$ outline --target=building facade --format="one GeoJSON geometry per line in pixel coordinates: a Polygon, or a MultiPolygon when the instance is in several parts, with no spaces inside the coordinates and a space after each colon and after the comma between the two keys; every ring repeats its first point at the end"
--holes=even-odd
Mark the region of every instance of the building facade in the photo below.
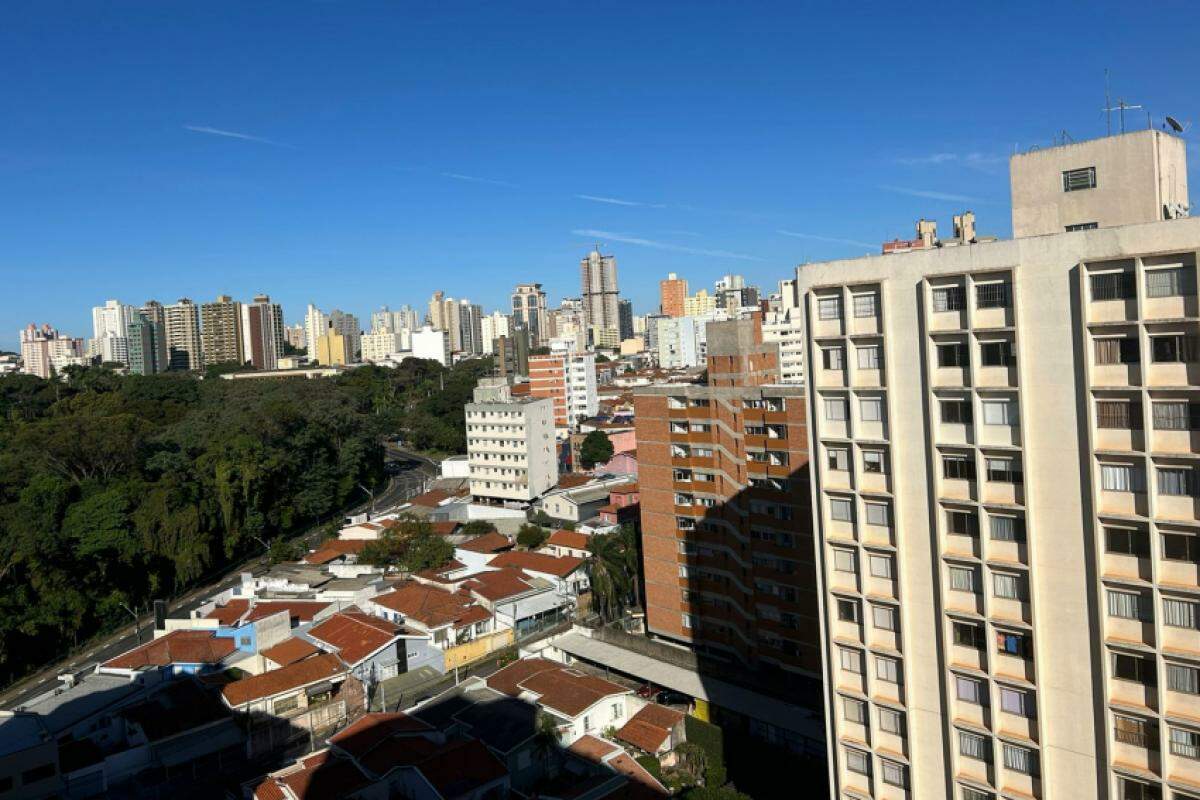
{"type": "Polygon", "coordinates": [[[562,431],[575,431],[580,417],[594,416],[598,410],[598,402],[594,353],[582,352],[562,352],[528,358],[531,396],[549,399],[553,404],[555,427],[562,431]]]}
{"type": "Polygon", "coordinates": [[[252,302],[241,306],[243,352],[242,357],[243,363],[251,363],[256,369],[273,370],[278,367],[278,359],[283,355],[284,345],[284,328],[282,310],[280,305],[272,303],[268,295],[256,295],[252,302]]]}
{"type": "Polygon", "coordinates": [[[243,336],[241,312],[241,304],[227,295],[219,295],[214,302],[202,304],[200,314],[203,363],[207,365],[230,363],[243,363],[243,336]]]}
{"type": "Polygon", "coordinates": [[[39,327],[31,324],[20,332],[20,348],[22,364],[22,372],[48,379],[69,365],[82,365],[85,361],[83,339],[64,336],[46,323],[39,327]]]}
{"type": "Polygon", "coordinates": [[[465,407],[467,441],[471,494],[474,502],[492,505],[527,507],[529,503],[556,485],[558,480],[558,462],[552,401],[544,398],[513,398],[506,378],[483,378],[475,390],[474,401],[465,407]]]}
{"type": "Polygon", "coordinates": [[[620,299],[618,302],[618,322],[619,320],[618,332],[619,342],[634,337],[634,316],[633,312],[632,301],[628,299],[620,299]]]}
{"type": "Polygon", "coordinates": [[[512,305],[512,317],[514,324],[523,324],[527,330],[531,347],[541,347],[549,337],[547,321],[547,302],[546,295],[539,283],[518,284],[511,297],[512,305]]]}
{"type": "Polygon", "coordinates": [[[200,329],[200,308],[187,298],[181,298],[178,302],[165,308],[166,332],[169,370],[200,370],[203,366],[203,350],[200,329]]]}
{"type": "Polygon", "coordinates": [[[421,330],[413,332],[411,336],[411,348],[413,357],[433,360],[444,366],[448,366],[452,363],[450,335],[448,331],[429,326],[423,326],[421,330]]]}
{"type": "Polygon", "coordinates": [[[679,278],[676,273],[671,272],[665,280],[660,281],[660,313],[670,317],[684,316],[684,302],[688,294],[688,287],[686,279],[679,278]]]}
{"type": "Polygon", "coordinates": [[[601,255],[598,247],[581,259],[581,291],[586,325],[619,330],[617,267],[615,256],[609,255],[601,255]]]}

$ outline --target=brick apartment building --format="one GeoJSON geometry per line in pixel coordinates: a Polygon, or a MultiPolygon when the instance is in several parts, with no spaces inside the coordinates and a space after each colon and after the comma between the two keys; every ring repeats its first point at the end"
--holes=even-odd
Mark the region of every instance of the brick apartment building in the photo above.
{"type": "Polygon", "coordinates": [[[771,666],[816,677],[820,671],[818,612],[809,502],[806,415],[803,388],[779,384],[777,345],[763,344],[760,318],[710,324],[707,383],[653,386],[638,390],[635,397],[647,618],[648,630],[655,635],[686,643],[701,652],[755,666],[771,666]]]}

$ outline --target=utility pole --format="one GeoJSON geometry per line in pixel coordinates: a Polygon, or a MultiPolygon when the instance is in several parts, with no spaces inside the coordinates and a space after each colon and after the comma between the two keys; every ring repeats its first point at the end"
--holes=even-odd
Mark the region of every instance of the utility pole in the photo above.
{"type": "Polygon", "coordinates": [[[135,625],[135,634],[138,644],[141,645],[140,624],[140,619],[137,613],[127,605],[124,603],[120,603],[121,607],[133,617],[135,625]]]}

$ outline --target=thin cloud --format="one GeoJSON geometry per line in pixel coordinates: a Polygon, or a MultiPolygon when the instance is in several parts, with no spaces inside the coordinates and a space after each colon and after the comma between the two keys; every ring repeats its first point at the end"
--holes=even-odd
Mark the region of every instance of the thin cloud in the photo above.
{"type": "Polygon", "coordinates": [[[452,172],[440,172],[439,174],[443,177],[461,181],[513,188],[520,188],[517,184],[505,181],[452,172]]]}
{"type": "Polygon", "coordinates": [[[294,149],[292,145],[253,135],[206,126],[188,125],[182,125],[183,129],[193,132],[247,141],[279,147],[294,149]]]}
{"type": "Polygon", "coordinates": [[[694,231],[675,229],[659,231],[665,235],[686,236],[686,237],[701,238],[702,234],[694,231]]]}
{"type": "Polygon", "coordinates": [[[856,240],[847,239],[783,230],[781,229],[776,231],[780,235],[807,240],[838,244],[857,247],[861,247],[872,249],[878,248],[878,244],[869,243],[856,240]]]}
{"type": "Polygon", "coordinates": [[[906,166],[934,166],[952,164],[960,165],[972,169],[988,172],[996,170],[1006,162],[1006,156],[973,151],[964,153],[950,152],[938,152],[924,155],[899,157],[894,159],[894,163],[906,166]]]}
{"type": "Polygon", "coordinates": [[[963,195],[888,185],[882,185],[878,188],[883,190],[920,198],[945,202],[993,205],[994,201],[963,195]]]}
{"type": "Polygon", "coordinates": [[[764,259],[756,256],[728,251],[689,247],[680,245],[594,229],[574,229],[570,232],[574,235],[591,239],[600,239],[636,245],[669,251],[705,256],[751,261],[763,261],[764,259]]]}
{"type": "Polygon", "coordinates": [[[666,208],[665,204],[653,204],[612,197],[583,194],[574,194],[575,198],[593,202],[622,206],[633,207],[666,208]]]}

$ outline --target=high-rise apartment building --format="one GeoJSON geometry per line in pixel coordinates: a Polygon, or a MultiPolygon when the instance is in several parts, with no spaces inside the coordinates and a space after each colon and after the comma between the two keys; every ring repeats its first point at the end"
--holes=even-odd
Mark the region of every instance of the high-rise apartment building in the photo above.
{"type": "Polygon", "coordinates": [[[242,361],[253,365],[256,369],[273,370],[278,367],[278,358],[284,354],[284,328],[282,310],[279,304],[271,303],[269,295],[255,295],[252,302],[241,306],[241,323],[243,348],[242,361]]]}
{"type": "Polygon", "coordinates": [[[284,331],[284,341],[290,347],[298,350],[307,348],[305,325],[301,322],[290,326],[285,326],[284,331]]]}
{"type": "Polygon", "coordinates": [[[361,338],[362,332],[360,323],[357,316],[334,308],[328,316],[329,326],[345,337],[349,355],[349,364],[356,361],[361,350],[361,338]]]}
{"type": "Polygon", "coordinates": [[[441,290],[435,292],[429,303],[429,315],[433,329],[444,330],[449,334],[450,347],[452,352],[463,352],[462,324],[461,319],[462,305],[452,298],[447,298],[441,290]]]}
{"type": "Polygon", "coordinates": [[[20,348],[22,364],[22,372],[47,379],[60,372],[67,366],[85,364],[83,339],[64,336],[46,323],[39,328],[31,323],[20,334],[20,348]]]}
{"type": "Polygon", "coordinates": [[[128,364],[131,373],[144,375],[160,373],[168,368],[166,344],[166,332],[164,323],[152,321],[151,317],[139,311],[135,312],[127,328],[127,337],[128,364]]]}
{"type": "Polygon", "coordinates": [[[241,304],[227,295],[219,295],[214,302],[202,304],[200,314],[202,347],[204,364],[243,363],[243,335],[241,313],[241,304]]]}
{"type": "Polygon", "coordinates": [[[573,432],[577,429],[579,418],[594,416],[598,411],[598,402],[594,353],[580,352],[561,352],[538,356],[529,356],[530,395],[547,398],[553,402],[554,424],[560,431],[573,432]]]}
{"type": "Polygon", "coordinates": [[[586,325],[619,330],[617,267],[615,256],[600,254],[598,246],[581,260],[581,280],[583,307],[586,325]]]}
{"type": "Polygon", "coordinates": [[[482,378],[474,393],[474,402],[465,405],[466,431],[471,493],[473,502],[498,506],[523,507],[556,485],[558,480],[558,465],[553,406],[550,399],[533,397],[513,398],[507,378],[482,378]]]}
{"type": "Polygon", "coordinates": [[[684,303],[688,293],[688,287],[686,279],[679,278],[676,273],[671,272],[665,280],[660,281],[660,310],[662,314],[671,317],[684,316],[684,303]]]}
{"type": "Polygon", "coordinates": [[[361,361],[368,363],[377,363],[388,359],[391,355],[405,350],[404,343],[404,335],[398,332],[394,333],[384,330],[377,330],[370,333],[362,335],[360,342],[361,346],[361,361]]]}
{"type": "Polygon", "coordinates": [[[517,284],[511,297],[512,305],[512,318],[515,324],[521,324],[525,326],[532,347],[541,347],[551,335],[547,327],[547,304],[546,295],[539,283],[517,284]]]}
{"type": "Polygon", "coordinates": [[[444,366],[449,366],[452,362],[452,353],[449,332],[429,326],[425,326],[411,334],[411,348],[413,357],[434,360],[444,366]]]}
{"type": "Polygon", "coordinates": [[[772,666],[791,674],[794,680],[814,682],[821,672],[817,596],[807,483],[808,450],[803,389],[778,384],[776,347],[762,343],[758,320],[752,318],[711,324],[707,384],[652,385],[635,391],[647,627],[650,633],[750,667],[772,666]]]}
{"type": "Polygon", "coordinates": [[[318,338],[325,333],[328,327],[328,315],[312,304],[307,305],[304,323],[305,345],[309,358],[315,358],[316,343],[318,338]]]}
{"type": "Polygon", "coordinates": [[[350,339],[331,325],[317,338],[315,350],[312,355],[318,364],[325,366],[343,366],[353,362],[353,356],[350,339]]]}
{"type": "Polygon", "coordinates": [[[1014,229],[1043,235],[973,244],[970,240],[898,254],[803,265],[795,283],[805,311],[814,525],[818,537],[831,791],[837,797],[1070,798],[1195,798],[1200,782],[1200,488],[1197,471],[1200,383],[1200,307],[1196,279],[1200,219],[1145,221],[1146,210],[1159,202],[1160,182],[1126,170],[1165,162],[1135,158],[1150,137],[1142,132],[1013,156],[1014,229]],[[1070,231],[1083,207],[1075,195],[1120,183],[1125,188],[1090,226],[1070,231]],[[1021,199],[1041,193],[1034,216],[1021,199]]]}
{"type": "Polygon", "coordinates": [[[781,383],[804,385],[804,351],[806,347],[806,338],[802,312],[796,292],[795,279],[780,281],[780,292],[771,299],[774,310],[764,312],[763,329],[763,341],[779,345],[780,371],[781,383]]]}
{"type": "Polygon", "coordinates": [[[170,370],[200,370],[203,365],[203,353],[200,329],[200,309],[189,298],[182,298],[175,304],[165,307],[166,339],[168,354],[168,365],[170,370]]]}
{"type": "Polygon", "coordinates": [[[700,289],[693,295],[685,298],[683,308],[684,316],[698,316],[712,312],[717,309],[717,301],[715,296],[711,294],[705,289],[700,289]]]}
{"type": "Polygon", "coordinates": [[[459,303],[459,325],[461,348],[462,352],[469,355],[478,355],[484,353],[482,330],[482,322],[483,314],[481,306],[464,299],[459,303]]]}
{"type": "Polygon", "coordinates": [[[136,312],[150,323],[154,339],[154,344],[153,362],[156,372],[166,371],[169,367],[169,353],[166,332],[166,310],[162,304],[154,300],[149,300],[136,312]]]}
{"type": "Polygon", "coordinates": [[[621,299],[618,303],[618,342],[630,338],[634,337],[634,316],[633,312],[632,301],[628,299],[621,299]]]}
{"type": "Polygon", "coordinates": [[[104,362],[123,364],[129,366],[130,362],[128,348],[128,327],[136,312],[132,306],[115,300],[107,300],[104,306],[93,307],[93,340],[89,344],[90,355],[98,357],[104,362]]]}
{"type": "Polygon", "coordinates": [[[510,336],[510,326],[512,318],[499,311],[495,311],[491,314],[482,317],[480,323],[483,350],[483,354],[495,354],[495,340],[502,336],[510,336]]]}

